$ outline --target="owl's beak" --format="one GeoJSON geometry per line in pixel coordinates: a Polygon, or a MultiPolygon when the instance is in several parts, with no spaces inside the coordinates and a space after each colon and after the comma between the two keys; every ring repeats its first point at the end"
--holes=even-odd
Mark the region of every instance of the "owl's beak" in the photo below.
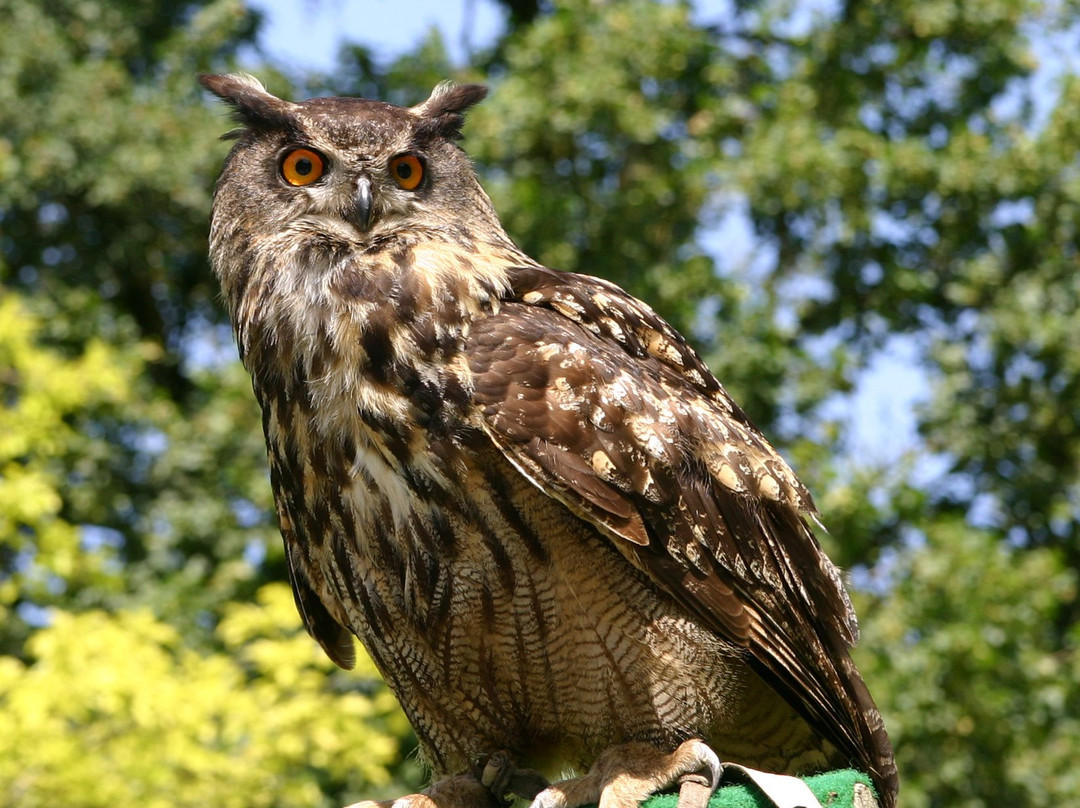
{"type": "Polygon", "coordinates": [[[354,202],[354,223],[362,230],[366,231],[370,228],[373,201],[371,183],[367,177],[361,176],[357,181],[356,192],[354,202]]]}

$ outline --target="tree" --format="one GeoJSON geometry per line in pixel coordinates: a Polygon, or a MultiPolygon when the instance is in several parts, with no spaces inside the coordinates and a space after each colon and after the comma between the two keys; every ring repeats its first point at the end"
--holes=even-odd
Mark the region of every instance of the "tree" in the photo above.
{"type": "Polygon", "coordinates": [[[345,688],[331,687],[333,665],[296,626],[291,592],[284,583],[260,588],[254,602],[230,606],[216,630],[223,650],[202,655],[186,645],[176,630],[143,611],[55,613],[50,625],[34,634],[27,649],[36,661],[30,667],[10,657],[0,657],[0,699],[7,724],[0,743],[0,793],[7,805],[152,806],[340,806],[346,793],[385,786],[398,752],[404,719],[388,690],[369,684],[378,677],[370,660],[362,656],[358,670],[369,683],[365,693],[351,679],[345,688]]]}
{"type": "Polygon", "coordinates": [[[0,76],[0,124],[8,147],[0,151],[0,203],[6,235],[0,250],[4,283],[25,293],[24,305],[38,317],[40,342],[64,355],[77,355],[96,340],[122,349],[118,364],[141,358],[122,407],[89,416],[77,426],[82,441],[59,461],[68,472],[59,513],[69,524],[89,527],[88,542],[123,566],[109,588],[66,581],[60,597],[28,598],[38,608],[56,603],[115,607],[127,602],[153,603],[160,614],[191,622],[243,589],[249,597],[260,582],[254,571],[237,567],[246,545],[267,541],[273,532],[258,519],[237,520],[236,511],[259,513],[267,507],[256,425],[239,408],[244,384],[239,373],[217,373],[195,360],[201,351],[220,356],[227,337],[211,328],[222,320],[205,260],[206,221],[214,172],[223,149],[213,147],[221,123],[192,86],[192,75],[214,58],[223,58],[251,39],[254,20],[238,2],[116,4],[107,2],[41,4],[11,0],[0,7],[0,18],[11,29],[0,76]]]}
{"type": "Polygon", "coordinates": [[[271,518],[259,417],[215,297],[205,256],[210,190],[226,146],[216,143],[225,121],[199,95],[193,74],[228,59],[252,39],[256,18],[238,2],[41,4],[11,0],[0,4],[5,50],[0,67],[0,222],[0,275],[5,287],[0,303],[0,606],[4,618],[0,632],[0,801],[10,806],[152,804],[341,805],[349,795],[401,790],[389,778],[417,778],[398,747],[411,735],[393,700],[362,659],[359,677],[334,676],[299,627],[285,584],[282,555],[271,518]]]}

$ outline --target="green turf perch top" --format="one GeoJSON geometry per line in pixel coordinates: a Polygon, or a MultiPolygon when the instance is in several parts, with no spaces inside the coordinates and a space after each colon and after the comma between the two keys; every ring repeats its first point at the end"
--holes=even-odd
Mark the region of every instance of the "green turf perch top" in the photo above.
{"type": "MultiPolygon", "coordinates": [[[[801,779],[815,796],[823,808],[877,808],[878,804],[874,794],[870,778],[864,773],[850,769],[841,769],[807,777],[801,779]]],[[[775,808],[775,803],[753,784],[732,778],[729,784],[725,775],[725,782],[712,796],[708,803],[708,808],[775,808]]],[[[675,793],[666,793],[653,796],[644,802],[641,808],[677,808],[680,796],[675,793]]],[[[726,764],[725,771],[732,770],[726,764]]]]}

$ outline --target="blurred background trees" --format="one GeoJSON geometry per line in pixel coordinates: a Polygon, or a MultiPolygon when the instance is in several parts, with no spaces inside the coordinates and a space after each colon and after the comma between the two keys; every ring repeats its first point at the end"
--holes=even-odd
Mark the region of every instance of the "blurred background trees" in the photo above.
{"type": "Polygon", "coordinates": [[[417,785],[408,729],[371,667],[336,674],[301,630],[290,603],[270,502],[258,416],[204,257],[211,188],[225,151],[223,113],[196,89],[195,72],[246,67],[281,94],[350,93],[414,104],[445,76],[490,82],[494,94],[471,116],[466,143],[510,232],[528,252],[553,266],[610,277],[650,302],[697,343],[722,382],[791,458],[824,512],[829,553],[851,571],[865,636],[856,656],[892,729],[907,806],[1068,805],[1080,799],[1080,265],[1080,81],[1077,76],[1078,3],[995,0],[689,3],[501,0],[504,25],[492,43],[454,60],[438,32],[417,31],[412,51],[384,60],[358,42],[343,48],[329,74],[283,72],[259,52],[260,15],[237,0],[0,0],[0,782],[0,803],[13,806],[336,805],[417,785]],[[894,420],[867,427],[866,394],[888,402],[894,420]]]}

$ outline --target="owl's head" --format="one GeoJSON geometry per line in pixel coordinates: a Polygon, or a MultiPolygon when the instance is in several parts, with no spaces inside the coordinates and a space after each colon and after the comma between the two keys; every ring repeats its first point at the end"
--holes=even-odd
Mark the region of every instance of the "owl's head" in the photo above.
{"type": "Polygon", "coordinates": [[[425,102],[408,108],[356,97],[316,98],[294,104],[269,94],[258,80],[247,75],[201,75],[200,84],[230,104],[241,127],[224,137],[238,140],[226,162],[215,195],[215,224],[222,213],[242,236],[258,238],[288,232],[339,239],[363,246],[399,232],[451,230],[462,222],[497,221],[464,152],[457,146],[466,110],[487,95],[483,85],[439,84],[425,102]]]}

